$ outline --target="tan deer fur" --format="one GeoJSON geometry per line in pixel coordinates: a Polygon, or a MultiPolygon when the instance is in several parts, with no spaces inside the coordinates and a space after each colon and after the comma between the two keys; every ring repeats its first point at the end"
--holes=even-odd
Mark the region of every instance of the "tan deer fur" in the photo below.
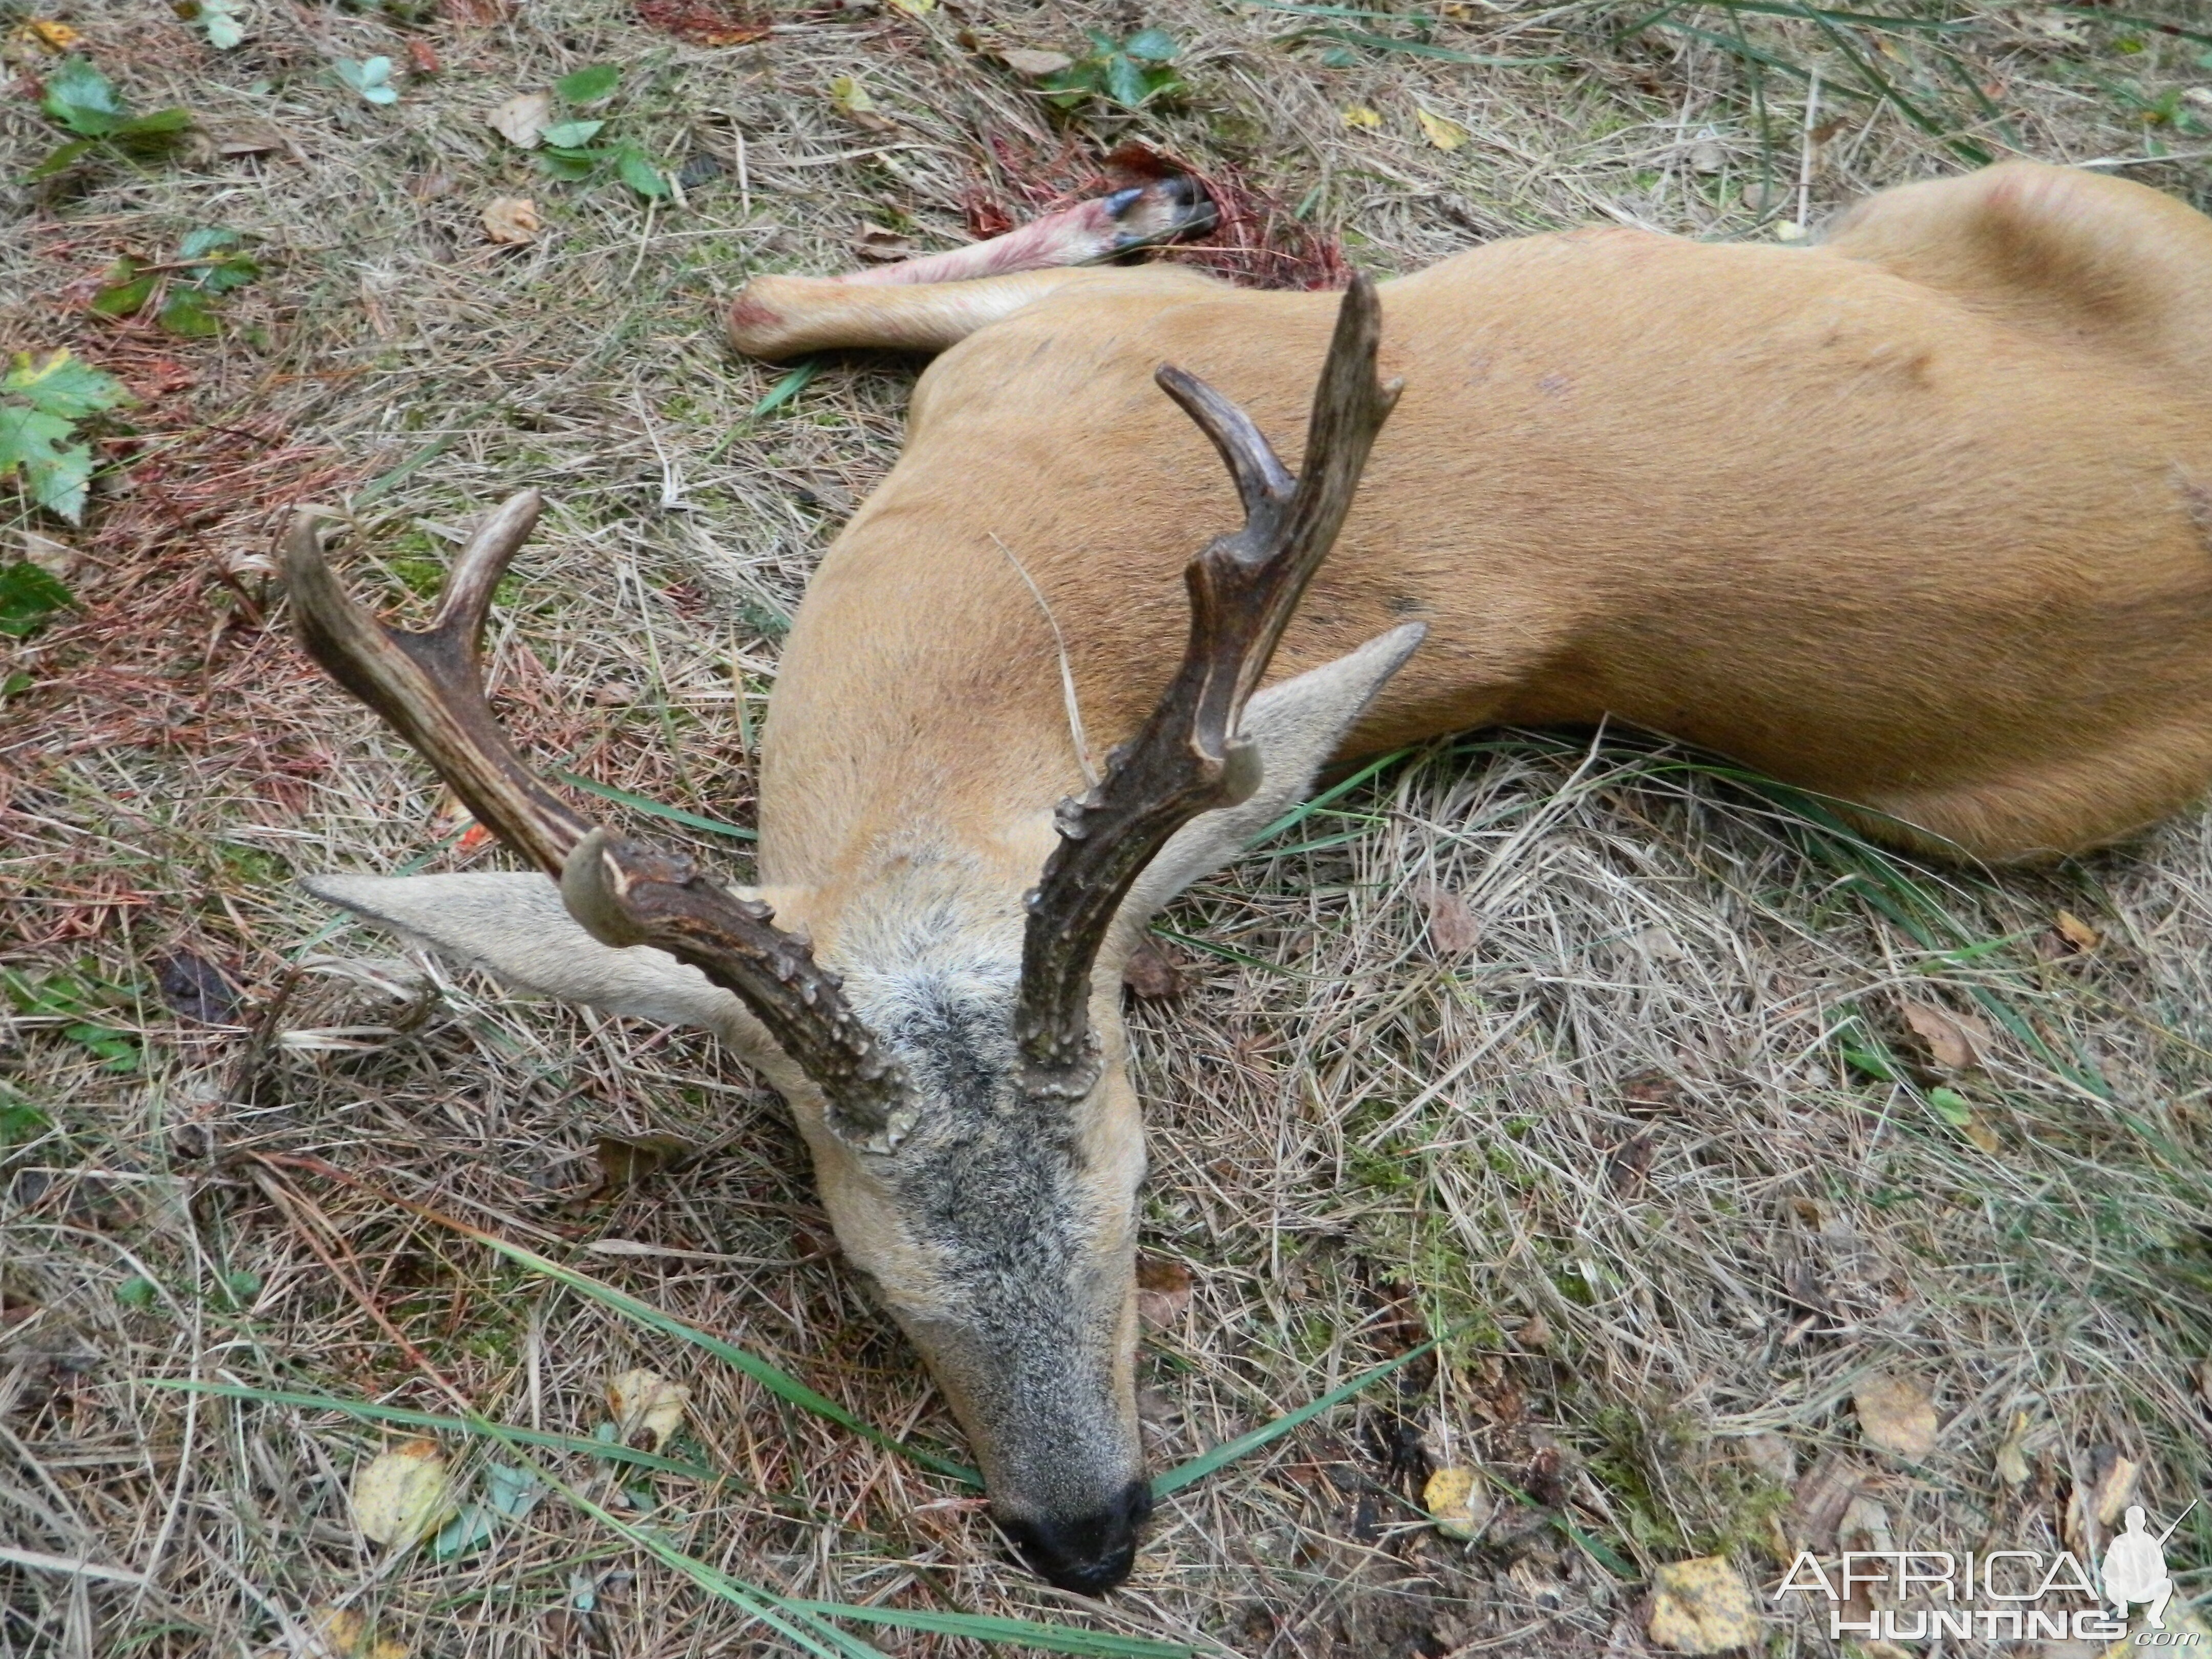
{"type": "MultiPolygon", "coordinates": [[[[1302,791],[1319,763],[1487,724],[1625,721],[1704,745],[1853,806],[1868,831],[1912,847],[1992,860],[2032,859],[2111,842],[2194,801],[2212,778],[2212,221],[2150,190],[2086,172],[2011,164],[1872,198],[1814,247],[1705,244],[1614,228],[1492,243],[1383,286],[1383,372],[1406,382],[1338,544],[1292,623],[1248,726],[1275,722],[1260,799],[1188,826],[1129,901],[1093,983],[1105,1077],[1065,1122],[1010,1124],[994,1115],[1024,896],[1053,847],[1052,805],[1085,782],[1062,680],[1061,650],[1093,760],[1144,720],[1175,663],[1187,623],[1182,567],[1239,509],[1217,459],[1152,381],[1163,361],[1199,374],[1293,447],[1336,306],[1333,295],[1231,289],[1176,266],[1040,271],[910,287],[757,278],[731,313],[739,348],[770,356],[842,344],[942,350],[915,389],[904,455],[823,559],[784,651],[762,758],[759,872],[781,922],[801,927],[935,1103],[910,1163],[859,1152],[825,1127],[805,1079],[767,1060],[800,1118],[843,1246],[915,1338],[975,1442],[1001,1512],[1018,1528],[1097,1516],[1139,1468],[1133,1401],[1134,1196],[1144,1155],[1117,1005],[1120,965],[1152,910],[1302,791]]],[[[507,908],[508,939],[452,924],[453,896],[412,904],[391,883],[325,882],[321,890],[550,989],[712,1025],[759,1054],[736,1000],[663,957],[653,996],[590,989],[586,942],[537,877],[535,900],[507,908]],[[558,986],[525,958],[567,952],[558,986]]],[[[1054,1575],[1089,1589],[1119,1578],[1141,1502],[1086,1550],[1095,1571],[1054,1575]]]]}

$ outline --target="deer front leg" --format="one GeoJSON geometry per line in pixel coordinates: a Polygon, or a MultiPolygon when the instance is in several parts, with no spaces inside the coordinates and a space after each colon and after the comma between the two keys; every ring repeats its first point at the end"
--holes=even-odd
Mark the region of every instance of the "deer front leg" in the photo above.
{"type": "Polygon", "coordinates": [[[1194,179],[1175,176],[1085,202],[1000,237],[934,255],[834,277],[760,276],[741,289],[726,316],[732,343],[747,356],[774,359],[830,348],[869,347],[937,352],[1076,281],[1204,283],[1197,273],[1170,266],[1107,274],[1080,269],[1131,250],[1212,228],[1215,210],[1194,179]]]}

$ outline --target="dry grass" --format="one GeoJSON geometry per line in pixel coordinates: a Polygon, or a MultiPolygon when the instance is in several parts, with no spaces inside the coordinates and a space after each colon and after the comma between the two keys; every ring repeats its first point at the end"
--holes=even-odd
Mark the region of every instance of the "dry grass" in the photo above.
{"type": "MultiPolygon", "coordinates": [[[[1176,908],[1186,994],[1135,1016],[1154,1133],[1148,1249],[1194,1279],[1142,1360],[1157,1459],[1170,1463],[1310,1399],[1431,1331],[1470,1322],[1443,1352],[1165,1504],[1131,1588],[1097,1607],[1013,1571],[963,1492],[398,1205],[407,1199],[554,1255],[607,1237],[697,1254],[571,1258],[692,1323],[747,1343],[888,1431],[958,1443],[908,1352],[842,1276],[775,1103],[698,1040],[505,997],[329,919],[289,883],[291,868],[454,866],[451,815],[415,764],[301,660],[256,560],[289,502],[350,498],[399,596],[471,514],[524,483],[554,499],[500,636],[503,696],[525,746],[599,780],[742,823],[775,637],[819,549],[896,453],[908,364],[836,361],[774,414],[750,416],[779,374],[724,355],[711,307],[754,270],[837,269],[871,222],[934,248],[1081,185],[1115,143],[1138,136],[1234,185],[1257,216],[1231,264],[1408,270],[1477,239],[1610,219],[1717,237],[1795,221],[1809,125],[1808,216],[1983,150],[2109,163],[2205,204],[2212,140],[2173,122],[2201,44],[2069,11],[1959,6],[1956,32],[1875,31],[1704,4],[1629,35],[1640,8],[1452,5],[1439,23],[1196,3],[790,12],[760,45],[696,47],[591,0],[444,0],[447,21],[407,33],[442,63],[379,112],[330,79],[330,60],[406,51],[377,9],[246,0],[251,42],[217,57],[157,0],[60,0],[137,108],[186,103],[215,135],[258,130],[275,148],[7,196],[5,345],[71,345],[140,392],[70,576],[83,605],[11,657],[35,682],[0,714],[7,880],[0,964],[48,994],[0,1055],[0,1547],[90,1559],[143,1583],[0,1565],[0,1656],[281,1652],[308,1608],[343,1601],[416,1654],[710,1655],[792,1650],[557,1497],[459,1560],[380,1562],[351,1528],[343,1488],[380,1432],[333,1415],[156,1390],[162,1377],[319,1391],[590,1434],[611,1373],[649,1364],[696,1390],[687,1451],[734,1474],[718,1486],[653,1476],[650,1523],[696,1556],[795,1596],[1043,1617],[1250,1655],[1641,1654],[1640,1579],[1660,1561],[1723,1550],[1771,1583],[1777,1550],[1821,1528],[1789,1486],[1824,1461],[1881,1506],[1900,1545],[2056,1547],[2072,1492],[2120,1454],[2166,1516],[2206,1485],[2212,1237],[2212,828],[2193,817],[2124,853],[2046,874],[1990,876],[1881,863],[1697,757],[1620,739],[1498,733],[1407,757],[1176,908]],[[492,104],[595,60],[629,66],[618,120],[688,177],[684,207],[542,180],[482,125],[492,104]],[[1187,42],[1188,103],[1152,115],[1055,118],[970,43],[1054,46],[1152,23],[1187,42]],[[99,271],[214,222],[248,233],[270,269],[206,343],[87,315],[99,271]],[[1905,1466],[1862,1443],[1848,1395],[1870,1366],[1925,1378],[1946,1425],[1933,1457],[1905,1466]],[[1435,1462],[1481,1467],[1497,1507],[1474,1547],[1439,1539],[1409,1501],[1435,1462]],[[1908,1003],[1980,1017],[1994,1032],[1980,1072],[1939,1080],[1908,1048],[1908,1003]],[[672,1134],[703,1150],[687,1167],[590,1197],[599,1134],[672,1134]],[[529,192],[550,222],[537,248],[495,251],[477,222],[489,197],[529,192]],[[181,954],[218,966],[240,999],[188,1018],[161,988],[181,954]],[[1551,64],[1498,68],[1344,40],[1283,40],[1308,27],[1551,64]],[[883,125],[855,126],[823,94],[840,74],[865,82],[883,125]],[[1457,150],[1424,143],[1417,108],[1468,130],[1457,150]],[[1862,95],[1877,74],[1939,132],[1862,95]],[[1966,1102],[1976,1141],[1929,1103],[1938,1081],[1966,1102]],[[2001,1480],[1995,1453],[2017,1430],[2029,1478],[2001,1480]],[[2052,931],[2063,909],[2102,936],[2085,954],[2052,931]]],[[[10,174],[54,140],[21,90],[0,105],[10,174]]],[[[2171,1550],[2203,1596],[2212,1523],[2200,1509],[2171,1550]]],[[[1770,1652],[1827,1653],[1826,1636],[1777,1613],[1770,1652]]],[[[951,1656],[976,1644],[884,1631],[884,1651],[951,1656]]]]}

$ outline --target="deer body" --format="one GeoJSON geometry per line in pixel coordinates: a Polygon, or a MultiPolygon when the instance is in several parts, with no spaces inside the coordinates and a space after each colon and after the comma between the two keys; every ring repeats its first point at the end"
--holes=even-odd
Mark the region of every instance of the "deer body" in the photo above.
{"type": "Polygon", "coordinates": [[[1176,362],[1284,435],[1346,338],[1334,296],[1232,290],[1175,267],[1033,271],[908,287],[758,278],[732,310],[738,343],[764,355],[846,343],[942,349],[916,388],[904,456],[823,560],[786,647],[763,743],[759,897],[843,974],[848,1006],[902,1069],[901,1109],[863,1133],[763,1027],[776,1003],[624,908],[642,878],[560,844],[536,854],[568,897],[541,876],[322,880],[317,890],[544,990],[714,1028],[759,1061],[793,1104],[842,1241],[921,1347],[976,1445],[1001,1516],[1042,1570],[1074,1588],[1103,1589],[1126,1573],[1145,1500],[1133,1396],[1134,1193],[1143,1169],[1141,1123],[1123,1062],[1118,970],[1151,913],[1305,790],[1323,762],[1477,725],[1624,720],[1727,752],[1795,784],[1858,804],[1872,832],[1992,859],[2063,853],[2119,836],[2191,801],[2212,778],[2212,222],[2145,189],[2088,175],[2015,165],[1873,198],[1818,250],[1710,246],[1613,229],[1493,244],[1381,288],[1379,365],[1406,385],[1345,523],[1237,727],[1261,764],[1216,763],[1216,811],[1188,814],[1095,928],[1073,1011],[1096,1058],[1047,1088],[1029,1003],[1044,927],[1071,888],[1052,807],[1103,768],[1110,797],[1137,763],[1106,752],[1159,718],[1200,658],[1182,575],[1198,534],[1235,523],[1239,494],[1152,380],[1176,362]]]}

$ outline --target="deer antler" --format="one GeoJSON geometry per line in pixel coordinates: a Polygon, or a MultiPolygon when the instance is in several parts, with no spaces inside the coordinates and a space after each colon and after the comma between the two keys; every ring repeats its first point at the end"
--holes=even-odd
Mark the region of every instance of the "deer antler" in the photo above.
{"type": "Polygon", "coordinates": [[[605,944],[653,945],[690,964],[744,1001],[790,1059],[822,1089],[838,1130],[872,1151],[895,1146],[910,1115],[906,1079],[842,997],[839,976],[816,963],[805,939],[775,927],[769,905],[731,895],[700,875],[689,860],[596,830],[549,792],[513,749],[491,712],[483,686],[480,639],[492,594],[543,508],[538,491],[515,494],[484,520],[454,564],[430,629],[420,633],[386,627],[349,597],[327,564],[314,512],[296,514],[282,555],[303,645],[321,665],[416,750],[481,822],[518,853],[560,881],[572,915],[605,944]]]}
{"type": "Polygon", "coordinates": [[[1155,379],[1213,442],[1234,479],[1247,516],[1243,530],[1212,540],[1187,568],[1192,622],[1183,660],[1145,726],[1109,756],[1104,779],[1084,797],[1062,801],[1056,818],[1061,838],[1029,897],[1015,1024],[1026,1093],[1043,1098],[1080,1098],[1097,1079],[1099,1047],[1087,1016],[1093,965],[1116,912],[1136,878],[1179,828],[1200,814],[1246,799],[1260,783],[1257,752],[1235,738],[1245,702],[1257,685],[1300,599],[1340,532],[1374,440],[1396,400],[1400,383],[1381,384],[1375,374],[1381,319],[1374,284],[1358,276],[1346,294],[1314,398],[1304,465],[1295,485],[1262,434],[1239,407],[1182,369],[1163,365],[1155,379]]]}

